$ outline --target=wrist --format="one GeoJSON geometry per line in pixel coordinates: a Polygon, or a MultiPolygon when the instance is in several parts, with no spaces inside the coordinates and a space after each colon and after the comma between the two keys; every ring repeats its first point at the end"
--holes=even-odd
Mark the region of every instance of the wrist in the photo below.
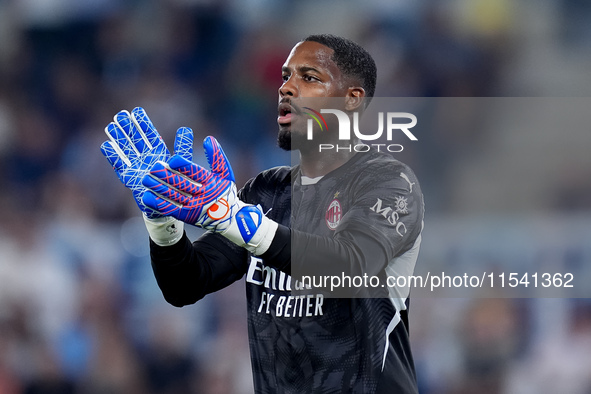
{"type": "Polygon", "coordinates": [[[148,218],[145,213],[143,215],[144,223],[152,241],[160,246],[170,246],[175,244],[182,238],[184,231],[184,223],[172,217],[167,216],[156,218],[148,218]]]}
{"type": "Polygon", "coordinates": [[[218,228],[217,232],[236,244],[245,248],[253,254],[258,256],[266,252],[269,248],[272,242],[278,227],[276,222],[266,217],[259,206],[248,205],[240,201],[238,201],[238,213],[233,217],[229,226],[222,230],[218,228]]]}
{"type": "Polygon", "coordinates": [[[263,216],[261,225],[253,237],[245,246],[246,249],[250,251],[253,255],[259,256],[263,254],[268,250],[271,245],[277,231],[278,227],[278,223],[270,219],[265,216],[263,216]]]}

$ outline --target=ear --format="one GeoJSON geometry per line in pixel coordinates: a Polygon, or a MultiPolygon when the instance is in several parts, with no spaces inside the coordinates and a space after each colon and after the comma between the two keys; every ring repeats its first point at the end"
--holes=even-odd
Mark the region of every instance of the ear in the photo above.
{"type": "Polygon", "coordinates": [[[348,87],[347,95],[345,99],[345,110],[350,111],[362,110],[365,96],[365,91],[362,87],[358,86],[348,87]]]}

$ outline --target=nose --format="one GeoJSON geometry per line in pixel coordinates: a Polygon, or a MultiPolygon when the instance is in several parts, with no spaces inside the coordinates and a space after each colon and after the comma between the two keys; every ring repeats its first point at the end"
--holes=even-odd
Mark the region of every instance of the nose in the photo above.
{"type": "Polygon", "coordinates": [[[280,97],[290,96],[293,97],[297,97],[298,91],[297,87],[292,76],[290,76],[287,80],[283,82],[278,91],[280,97]]]}

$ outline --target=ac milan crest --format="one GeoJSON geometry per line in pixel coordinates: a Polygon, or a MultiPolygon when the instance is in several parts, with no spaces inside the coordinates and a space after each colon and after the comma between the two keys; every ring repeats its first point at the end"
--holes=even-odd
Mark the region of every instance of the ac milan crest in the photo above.
{"type": "Polygon", "coordinates": [[[334,198],[327,209],[325,217],[327,226],[334,231],[340,222],[342,215],[342,211],[341,206],[339,200],[334,198]]]}

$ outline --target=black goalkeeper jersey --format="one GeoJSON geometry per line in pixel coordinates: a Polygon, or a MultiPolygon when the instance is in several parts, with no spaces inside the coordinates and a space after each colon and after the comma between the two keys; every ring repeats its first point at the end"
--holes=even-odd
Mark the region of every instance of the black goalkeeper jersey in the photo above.
{"type": "Polygon", "coordinates": [[[240,198],[247,203],[260,204],[269,218],[280,224],[270,249],[261,256],[254,256],[217,234],[206,233],[192,244],[186,236],[174,246],[161,247],[151,242],[152,265],[159,285],[167,301],[176,306],[192,304],[209,293],[222,288],[243,277],[246,281],[249,338],[255,391],[259,393],[417,393],[416,377],[409,343],[407,312],[409,288],[389,286],[388,278],[412,275],[419,250],[424,210],[423,198],[418,181],[410,168],[386,154],[371,152],[357,154],[345,164],[312,184],[303,183],[298,167],[278,167],[263,172],[248,182],[240,192],[240,198]],[[319,280],[335,276],[345,283],[349,277],[351,285],[341,287],[344,297],[331,297],[324,288],[315,288],[319,280]],[[363,277],[375,279],[368,294],[363,286],[355,287],[363,277]]]}

